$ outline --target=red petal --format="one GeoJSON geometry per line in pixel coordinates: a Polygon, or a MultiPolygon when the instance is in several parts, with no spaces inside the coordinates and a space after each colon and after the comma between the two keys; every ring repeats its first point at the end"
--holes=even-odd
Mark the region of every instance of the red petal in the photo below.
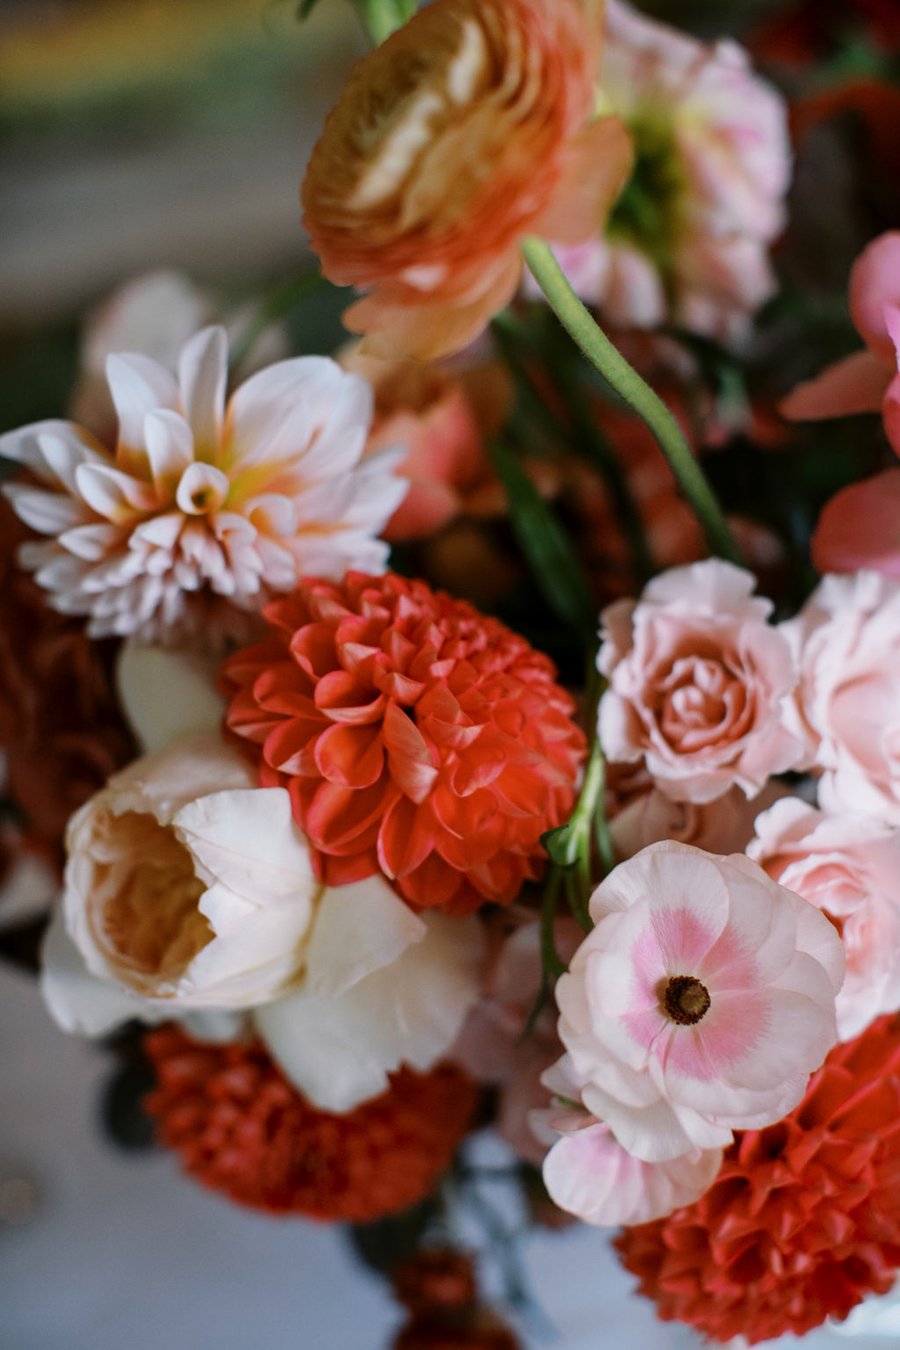
{"type": "Polygon", "coordinates": [[[391,777],[400,789],[415,802],[421,803],[432,789],[438,775],[435,756],[411,718],[392,702],[388,702],[384,717],[384,738],[388,753],[388,760],[391,777]]]}
{"type": "Polygon", "coordinates": [[[323,782],[317,787],[311,800],[306,807],[302,823],[313,844],[329,854],[350,854],[373,847],[376,843],[379,823],[396,797],[396,789],[382,781],[369,788],[357,790],[323,782]]]}
{"type": "Polygon", "coordinates": [[[431,852],[434,844],[434,821],[427,807],[418,807],[406,797],[399,797],[383,820],[378,837],[378,857],[382,869],[387,876],[393,878],[402,877],[421,865],[431,852]]]}
{"type": "Polygon", "coordinates": [[[375,722],[380,719],[385,701],[383,696],[369,684],[342,670],[330,672],[320,680],[315,690],[315,704],[333,721],[361,725],[375,722]]]}
{"type": "Polygon", "coordinates": [[[384,754],[380,727],[358,727],[338,724],[330,726],[315,742],[315,763],[323,777],[336,785],[357,789],[369,787],[377,781],[383,770],[384,754]]]}

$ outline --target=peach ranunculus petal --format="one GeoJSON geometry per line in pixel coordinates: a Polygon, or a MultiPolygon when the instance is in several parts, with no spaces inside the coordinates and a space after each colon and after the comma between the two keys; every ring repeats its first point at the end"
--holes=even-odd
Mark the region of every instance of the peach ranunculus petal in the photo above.
{"type": "Polygon", "coordinates": [[[357,66],[312,155],[302,189],[305,223],[325,275],[339,284],[354,284],[368,293],[344,317],[349,328],[366,335],[365,349],[375,354],[435,357],[466,346],[513,294],[521,273],[519,243],[567,206],[568,230],[596,228],[623,174],[627,149],[618,135],[578,142],[594,119],[599,50],[598,16],[577,0],[434,0],[357,66]],[[590,143],[600,155],[587,174],[576,172],[590,143]]]}

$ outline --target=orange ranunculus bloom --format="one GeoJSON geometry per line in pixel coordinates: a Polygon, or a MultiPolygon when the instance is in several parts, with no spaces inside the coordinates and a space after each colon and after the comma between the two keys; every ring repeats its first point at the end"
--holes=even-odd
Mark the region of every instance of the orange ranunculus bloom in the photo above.
{"type": "Polygon", "coordinates": [[[367,349],[378,354],[434,357],[464,348],[511,298],[521,277],[520,243],[527,234],[542,234],[562,243],[577,243],[597,232],[630,167],[630,140],[617,118],[594,119],[600,31],[595,5],[571,0],[435,0],[358,65],[314,150],[302,189],[305,223],[326,276],[337,284],[352,284],[369,292],[344,315],[349,329],[367,335],[367,349]]]}

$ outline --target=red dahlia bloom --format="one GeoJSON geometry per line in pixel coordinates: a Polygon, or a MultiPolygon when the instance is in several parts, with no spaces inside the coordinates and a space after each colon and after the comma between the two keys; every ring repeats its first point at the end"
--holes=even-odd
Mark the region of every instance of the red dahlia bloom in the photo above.
{"type": "Polygon", "coordinates": [[[185,1169],[206,1185],[242,1204],[272,1212],[291,1213],[324,1220],[365,1222],[408,1208],[428,1195],[445,1169],[468,1127],[477,1099],[477,1089],[463,1073],[446,1064],[423,1076],[404,1069],[393,1075],[389,1091],[345,1115],[335,1115],[315,1109],[290,1085],[260,1045],[195,1043],[173,1024],[147,1034],[143,1045],[154,1067],[158,1083],[143,1104],[156,1119],[160,1141],[180,1154],[185,1169]]]}
{"type": "Polygon", "coordinates": [[[741,1333],[751,1344],[791,1332],[800,1337],[829,1317],[843,1319],[868,1292],[884,1293],[892,1286],[900,1259],[900,1015],[879,1018],[855,1040],[836,1046],[812,1081],[802,1105],[776,1126],[740,1134],[725,1156],[718,1178],[700,1200],[661,1220],[624,1230],[616,1242],[625,1267],[638,1276],[640,1290],[655,1301],[660,1318],[689,1323],[714,1340],[725,1341],[741,1333]]]}
{"type": "Polygon", "coordinates": [[[568,817],[586,742],[572,719],[573,701],[556,682],[553,663],[497,621],[417,580],[350,572],[341,585],[307,578],[291,596],[271,603],[264,612],[274,632],[269,641],[236,653],[223,667],[224,685],[234,695],[226,718],[230,729],[259,747],[261,784],[288,787],[296,818],[315,849],[321,876],[333,886],[382,871],[414,908],[439,906],[457,913],[471,911],[483,901],[510,903],[525,880],[538,876],[545,858],[539,836],[568,817]]]}

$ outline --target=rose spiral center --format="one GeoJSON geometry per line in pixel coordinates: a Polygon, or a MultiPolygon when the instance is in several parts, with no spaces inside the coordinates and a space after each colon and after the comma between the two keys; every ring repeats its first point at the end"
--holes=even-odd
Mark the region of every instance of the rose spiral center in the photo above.
{"type": "Polygon", "coordinates": [[[679,1025],[694,1025],[703,1018],[711,1005],[711,1000],[708,990],[702,982],[694,977],[683,975],[670,977],[662,994],[663,1007],[668,1016],[679,1025]]]}

